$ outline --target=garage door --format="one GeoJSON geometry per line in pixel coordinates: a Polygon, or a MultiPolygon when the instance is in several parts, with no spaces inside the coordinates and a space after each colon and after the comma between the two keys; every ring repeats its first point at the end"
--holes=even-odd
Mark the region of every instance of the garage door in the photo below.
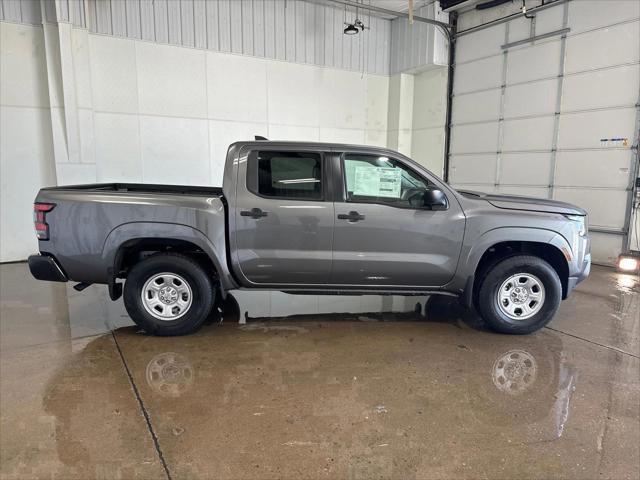
{"type": "Polygon", "coordinates": [[[450,159],[450,181],[455,187],[482,191],[552,198],[577,204],[588,210],[593,242],[592,250],[595,262],[612,263],[623,247],[628,224],[632,179],[637,162],[632,149],[637,132],[640,73],[640,2],[622,0],[605,2],[571,1],[537,11],[534,21],[523,17],[459,36],[457,40],[450,159]],[[546,35],[533,43],[525,39],[546,35]]]}

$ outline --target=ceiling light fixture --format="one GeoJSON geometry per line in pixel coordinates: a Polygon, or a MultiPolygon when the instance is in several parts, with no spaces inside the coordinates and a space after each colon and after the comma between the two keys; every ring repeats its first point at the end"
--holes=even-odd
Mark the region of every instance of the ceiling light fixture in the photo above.
{"type": "Polygon", "coordinates": [[[359,31],[357,27],[353,24],[346,23],[343,32],[346,35],[354,35],[359,33],[359,31]]]}
{"type": "Polygon", "coordinates": [[[364,31],[366,29],[368,29],[362,21],[356,18],[353,23],[344,22],[345,27],[343,33],[347,35],[354,35],[364,31]]]}
{"type": "Polygon", "coordinates": [[[359,8],[357,6],[356,8],[354,21],[351,23],[346,21],[346,17],[347,9],[345,3],[344,16],[344,23],[345,27],[342,32],[346,35],[355,35],[363,31],[368,28],[358,17],[359,12],[359,8]]]}

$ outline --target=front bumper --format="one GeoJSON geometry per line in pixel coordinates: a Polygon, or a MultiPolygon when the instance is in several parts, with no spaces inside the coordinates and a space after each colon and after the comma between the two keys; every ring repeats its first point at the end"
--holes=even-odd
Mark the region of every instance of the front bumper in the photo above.
{"type": "Polygon", "coordinates": [[[55,258],[51,256],[36,254],[38,255],[32,255],[28,257],[28,263],[30,271],[33,277],[39,280],[62,282],[67,282],[68,280],[55,258]]]}
{"type": "Polygon", "coordinates": [[[581,271],[577,275],[568,277],[567,293],[566,296],[568,296],[578,283],[582,281],[587,278],[590,273],[591,265],[591,253],[587,253],[584,258],[581,271]]]}

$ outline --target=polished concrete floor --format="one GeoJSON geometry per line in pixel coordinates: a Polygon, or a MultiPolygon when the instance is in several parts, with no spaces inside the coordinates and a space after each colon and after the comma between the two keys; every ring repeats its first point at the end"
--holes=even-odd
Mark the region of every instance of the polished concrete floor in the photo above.
{"type": "Polygon", "coordinates": [[[502,336],[478,329],[477,320],[446,300],[429,301],[422,314],[311,315],[251,320],[242,326],[235,317],[204,327],[198,334],[177,338],[151,338],[130,325],[121,303],[107,301],[105,288],[94,286],[79,294],[66,285],[32,281],[24,264],[0,265],[1,312],[0,335],[0,479],[52,478],[69,479],[196,478],[335,478],[358,479],[383,478],[640,478],[640,279],[598,267],[563,306],[550,327],[530,336],[502,336]]]}

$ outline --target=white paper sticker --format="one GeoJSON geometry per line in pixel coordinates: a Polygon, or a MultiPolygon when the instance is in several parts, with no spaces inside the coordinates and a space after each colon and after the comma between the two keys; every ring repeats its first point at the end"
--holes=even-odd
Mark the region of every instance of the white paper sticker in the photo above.
{"type": "Polygon", "coordinates": [[[355,177],[353,194],[359,196],[385,197],[400,198],[401,188],[401,169],[384,167],[359,167],[355,167],[355,177]]]}

